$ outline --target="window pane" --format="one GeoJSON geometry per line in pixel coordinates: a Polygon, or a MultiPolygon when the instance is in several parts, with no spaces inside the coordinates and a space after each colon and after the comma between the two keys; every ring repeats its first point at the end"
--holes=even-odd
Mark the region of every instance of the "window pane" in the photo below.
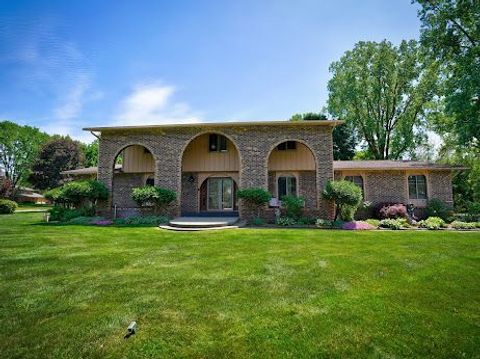
{"type": "Polygon", "coordinates": [[[209,151],[218,151],[218,136],[215,134],[210,134],[209,137],[209,151]]]}
{"type": "Polygon", "coordinates": [[[286,182],[287,178],[285,177],[279,177],[278,180],[278,197],[280,200],[283,196],[287,195],[287,186],[286,182]]]}
{"type": "Polygon", "coordinates": [[[222,151],[226,151],[227,149],[227,140],[225,136],[218,136],[219,138],[219,150],[222,151]]]}
{"type": "Polygon", "coordinates": [[[288,183],[288,195],[295,196],[296,196],[296,178],[294,177],[287,177],[288,183]]]}
{"type": "Polygon", "coordinates": [[[409,199],[417,199],[416,179],[416,176],[409,176],[408,180],[409,192],[409,199]]]}
{"type": "Polygon", "coordinates": [[[426,180],[425,176],[421,175],[423,176],[416,176],[417,180],[417,198],[420,199],[427,199],[427,195],[426,180]]]}

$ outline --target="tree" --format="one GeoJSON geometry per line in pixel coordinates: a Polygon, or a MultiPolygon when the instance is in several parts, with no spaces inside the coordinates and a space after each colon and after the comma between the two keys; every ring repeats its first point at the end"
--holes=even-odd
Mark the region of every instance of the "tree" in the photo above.
{"type": "Polygon", "coordinates": [[[18,185],[28,177],[31,165],[37,155],[41,144],[47,141],[50,137],[45,133],[41,132],[36,128],[28,126],[21,126],[9,121],[4,121],[0,123],[0,166],[4,169],[6,178],[11,181],[13,192],[18,185]]]}
{"type": "Polygon", "coordinates": [[[75,169],[84,163],[83,154],[80,148],[80,143],[71,139],[70,137],[62,137],[48,141],[42,146],[37,157],[32,166],[32,172],[28,180],[37,188],[43,190],[55,187],[59,185],[62,178],[61,172],[66,170],[75,169]]]}
{"type": "Polygon", "coordinates": [[[357,210],[363,199],[362,192],[360,188],[352,182],[344,180],[340,180],[338,181],[329,181],[326,186],[322,194],[325,199],[334,200],[336,208],[335,213],[335,221],[339,215],[342,221],[352,221],[355,213],[357,210]]]}
{"type": "MultiPolygon", "coordinates": [[[[332,133],[333,139],[333,152],[334,160],[350,160],[354,157],[355,153],[356,142],[353,128],[349,125],[343,124],[335,127],[332,133]]],[[[323,114],[319,113],[306,113],[304,114],[294,114],[290,119],[290,121],[301,121],[328,120],[327,116],[323,114]]]]}
{"type": "Polygon", "coordinates": [[[444,79],[441,94],[444,98],[445,116],[439,116],[434,123],[436,130],[442,133],[454,134],[457,145],[467,148],[471,146],[480,151],[480,11],[480,2],[476,0],[415,0],[421,7],[418,13],[422,23],[421,30],[421,43],[426,48],[429,58],[440,63],[444,79]]]}
{"type": "Polygon", "coordinates": [[[420,47],[416,41],[402,41],[398,48],[385,40],[379,43],[373,42],[360,42],[355,45],[354,49],[346,52],[339,61],[332,63],[329,69],[334,74],[328,84],[329,93],[328,104],[328,112],[338,118],[345,120],[355,131],[368,153],[368,157],[376,159],[398,159],[405,153],[426,141],[425,129],[427,124],[426,116],[431,110],[430,102],[434,99],[438,80],[438,70],[435,63],[424,63],[420,47]]]}
{"type": "Polygon", "coordinates": [[[84,162],[85,167],[96,167],[98,164],[98,151],[99,145],[98,138],[91,143],[84,145],[82,145],[82,149],[85,159],[85,164],[84,162]]]}

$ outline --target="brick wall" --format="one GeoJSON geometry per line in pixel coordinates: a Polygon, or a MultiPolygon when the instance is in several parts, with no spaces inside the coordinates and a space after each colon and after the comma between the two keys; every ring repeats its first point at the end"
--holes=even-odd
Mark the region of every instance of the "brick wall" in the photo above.
{"type": "MultiPolygon", "coordinates": [[[[182,190],[181,165],[183,151],[192,139],[203,133],[218,133],[227,136],[238,148],[240,160],[239,188],[256,187],[268,188],[267,162],[270,151],[280,143],[289,140],[301,142],[308,146],[314,155],[317,169],[315,176],[315,192],[318,199],[318,210],[323,218],[329,218],[333,216],[333,204],[323,199],[318,195],[324,187],[327,181],[333,179],[333,163],[331,126],[312,126],[295,124],[274,127],[262,125],[232,126],[223,128],[203,126],[193,127],[182,127],[118,130],[107,130],[102,132],[99,149],[99,168],[98,179],[104,183],[110,190],[112,186],[112,172],[114,159],[121,150],[129,145],[141,145],[145,147],[153,154],[155,162],[155,183],[159,186],[169,188],[180,194],[182,190]]],[[[178,215],[180,211],[180,196],[175,206],[172,206],[171,215],[178,215]]],[[[112,198],[102,204],[105,209],[111,208],[112,198]]]]}
{"type": "Polygon", "coordinates": [[[430,199],[436,198],[441,200],[447,203],[448,205],[453,207],[453,199],[452,180],[452,176],[451,171],[432,171],[427,174],[427,194],[430,199]]]}
{"type": "Polygon", "coordinates": [[[197,189],[198,187],[198,174],[190,172],[184,172],[182,175],[182,180],[181,203],[181,212],[198,212],[198,196],[199,194],[197,189]],[[193,181],[190,180],[193,178],[193,181]]]}

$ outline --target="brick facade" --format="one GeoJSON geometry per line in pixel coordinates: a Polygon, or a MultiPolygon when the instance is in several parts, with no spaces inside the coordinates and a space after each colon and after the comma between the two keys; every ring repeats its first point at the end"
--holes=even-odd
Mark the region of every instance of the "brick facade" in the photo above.
{"type": "MultiPolygon", "coordinates": [[[[307,180],[310,186],[314,183],[317,209],[320,216],[324,218],[331,218],[333,214],[333,204],[321,198],[319,194],[327,182],[333,178],[333,163],[331,126],[311,126],[296,123],[279,126],[261,125],[215,126],[209,127],[208,125],[155,128],[110,129],[102,131],[100,140],[98,178],[112,191],[113,168],[114,160],[121,150],[130,145],[141,145],[148,149],[153,155],[155,162],[155,185],[171,189],[180,194],[176,204],[172,208],[172,215],[178,215],[181,209],[182,187],[182,175],[181,171],[183,151],[194,138],[203,133],[217,133],[227,136],[236,146],[240,156],[239,188],[256,187],[268,188],[268,158],[271,151],[279,144],[288,140],[300,142],[308,146],[314,155],[316,164],[315,181],[307,180]]],[[[106,213],[112,206],[112,198],[102,205],[106,213]]],[[[242,206],[239,206],[240,213],[242,217],[242,206]]]]}

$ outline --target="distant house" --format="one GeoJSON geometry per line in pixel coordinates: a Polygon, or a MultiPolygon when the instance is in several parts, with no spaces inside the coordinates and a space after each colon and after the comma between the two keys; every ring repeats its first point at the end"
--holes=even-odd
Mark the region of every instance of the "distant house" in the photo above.
{"type": "Polygon", "coordinates": [[[45,197],[41,194],[37,193],[34,189],[26,187],[19,187],[15,195],[15,200],[18,202],[23,203],[27,203],[44,204],[48,202],[45,197]]]}
{"type": "MultiPolygon", "coordinates": [[[[236,192],[238,188],[257,187],[268,189],[275,198],[280,199],[287,194],[305,197],[305,213],[322,218],[333,218],[333,203],[322,198],[321,194],[327,181],[334,179],[345,179],[353,182],[362,188],[365,200],[372,203],[391,202],[411,203],[420,208],[425,207],[429,198],[439,198],[451,206],[453,202],[451,177],[454,167],[415,161],[333,161],[332,129],[342,121],[318,121],[234,122],[173,125],[85,128],[96,133],[100,137],[99,167],[66,171],[65,176],[90,178],[95,176],[111,190],[111,197],[103,205],[103,211],[111,212],[115,207],[119,215],[133,213],[138,209],[131,197],[132,188],[145,185],[154,185],[172,189],[178,193],[178,199],[171,214],[232,213],[248,214],[237,199],[236,192]]],[[[274,217],[275,208],[265,210],[265,216],[274,217]]]]}

